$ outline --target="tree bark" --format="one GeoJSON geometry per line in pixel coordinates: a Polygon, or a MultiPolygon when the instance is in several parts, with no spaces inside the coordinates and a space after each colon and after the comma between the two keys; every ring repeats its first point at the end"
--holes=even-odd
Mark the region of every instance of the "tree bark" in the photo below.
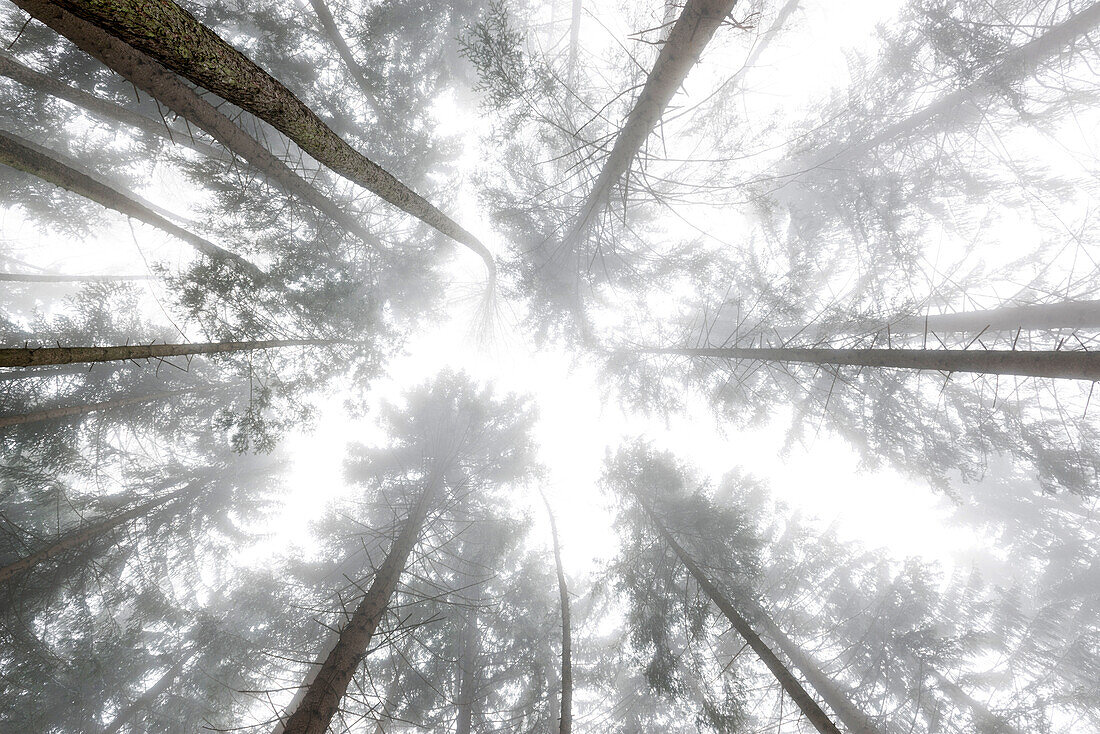
{"type": "Polygon", "coordinates": [[[74,549],[103,536],[128,521],[148,515],[154,510],[176,499],[191,490],[184,488],[155,499],[142,503],[135,507],[103,521],[69,531],[52,544],[43,549],[8,564],[0,569],[0,583],[10,582],[23,576],[42,563],[70,550],[74,549]]]}
{"type": "Polygon", "coordinates": [[[172,685],[194,653],[189,653],[173,664],[165,674],[153,685],[144,692],[135,700],[116,715],[101,734],[115,734],[131,722],[134,716],[142,710],[147,708],[172,685]]]}
{"type": "Polygon", "coordinates": [[[408,559],[420,537],[428,514],[441,490],[442,481],[432,478],[428,483],[406,519],[401,530],[369,587],[346,626],[341,629],[337,642],[317,671],[294,710],[285,721],[276,726],[274,734],[325,734],[381,620],[389,604],[408,559]]]}
{"type": "Polygon", "coordinates": [[[662,354],[701,358],[713,358],[734,361],[751,361],[890,368],[970,373],[1087,380],[1100,380],[1100,352],[1070,351],[952,350],[787,348],[749,347],[745,348],[659,348],[633,350],[642,354],[662,354]]]}
{"type": "Polygon", "coordinates": [[[146,395],[133,396],[75,406],[62,407],[42,410],[19,415],[0,416],[0,428],[33,423],[125,407],[164,399],[187,393],[196,392],[199,388],[188,388],[176,390],[159,392],[146,395]]]}
{"type": "Polygon", "coordinates": [[[540,488],[540,493],[547,510],[551,531],[561,606],[562,626],[561,681],[561,693],[559,727],[559,734],[571,734],[571,713],[572,693],[571,630],[569,593],[561,558],[559,539],[555,516],[545,495],[540,488]]]}
{"type": "Polygon", "coordinates": [[[233,262],[255,278],[264,278],[263,272],[250,262],[180,227],[136,200],[133,196],[119,191],[67,165],[53,155],[44,152],[31,142],[4,130],[0,130],[0,163],[38,177],[50,183],[83,196],[103,206],[150,225],[187,243],[200,253],[215,259],[222,259],[233,262]]]}
{"type": "Polygon", "coordinates": [[[853,704],[848,694],[823,672],[818,664],[785,634],[759,605],[753,605],[756,617],[764,627],[765,633],[771,637],[783,653],[804,676],[851,734],[884,734],[884,729],[879,728],[876,723],[853,704]]]}
{"type": "Polygon", "coordinates": [[[81,108],[106,121],[127,125],[140,131],[147,136],[167,140],[173,143],[179,142],[202,154],[216,158],[224,156],[221,151],[201,141],[196,141],[189,134],[171,130],[164,122],[152,119],[140,113],[67,84],[23,65],[6,53],[0,52],[0,75],[9,78],[26,87],[43,92],[81,108]]]}
{"type": "Polygon", "coordinates": [[[18,367],[118,361],[236,352],[292,346],[322,346],[349,343],[333,340],[292,339],[288,340],[240,341],[205,343],[133,345],[121,346],[95,347],[0,348],[0,367],[18,367]]]}
{"type": "Polygon", "coordinates": [[[627,171],[658,122],[667,106],[719,26],[736,4],[736,0],[687,0],[682,12],[670,31],[644,86],[592,188],[585,200],[566,240],[574,246],[584,239],[593,223],[609,202],[611,190],[627,171]]]}
{"type": "Polygon", "coordinates": [[[100,27],[117,38],[145,53],[176,73],[211,91],[263,120],[295,142],[304,151],[335,172],[371,191],[390,203],[471,249],[484,260],[491,279],[495,280],[496,269],[492,256],[479,240],[381,167],[358,152],[332,130],[288,89],[171,0],[51,0],[51,2],[100,27]]]}
{"type": "Polygon", "coordinates": [[[0,282],[30,282],[53,283],[86,282],[125,282],[156,279],[156,276],[146,275],[78,275],[44,274],[0,273],[0,282]]]}
{"type": "Polygon", "coordinates": [[[839,730],[802,685],[755,632],[745,618],[738,612],[730,598],[715,585],[687,551],[678,543],[657,514],[644,498],[640,490],[635,489],[634,493],[665,541],[688,570],[700,588],[715,604],[731,624],[755,652],[807,719],[820,734],[840,734],[839,730]]]}
{"type": "Polygon", "coordinates": [[[94,24],[82,19],[46,0],[13,0],[18,6],[165,106],[170,110],[205,132],[235,155],[263,174],[287,193],[307,203],[368,244],[379,246],[379,240],[336,203],[321,193],[229,118],[151,57],[117,39],[94,24]]]}

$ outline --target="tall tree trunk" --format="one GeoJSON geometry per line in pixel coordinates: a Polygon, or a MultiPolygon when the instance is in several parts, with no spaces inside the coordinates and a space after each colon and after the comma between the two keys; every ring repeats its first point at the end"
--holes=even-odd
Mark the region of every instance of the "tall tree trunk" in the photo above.
{"type": "Polygon", "coordinates": [[[775,623],[761,606],[753,604],[754,616],[763,626],[765,633],[773,639],[778,647],[810,683],[824,701],[835,712],[837,717],[851,734],[882,734],[886,729],[879,727],[872,719],[857,708],[852,702],[848,693],[840,688],[837,683],[824,673],[818,664],[785,634],[775,623]]]}
{"type": "Polygon", "coordinates": [[[336,643],[307,686],[294,710],[284,722],[276,726],[274,734],[324,734],[337,710],[351,680],[367,650],[374,633],[386,610],[410,555],[420,537],[429,511],[435,504],[443,483],[439,479],[431,478],[411,510],[380,568],[348,623],[341,630],[336,643]]]}
{"type": "Polygon", "coordinates": [[[937,671],[932,670],[931,675],[937,687],[947,695],[954,704],[969,711],[975,724],[982,727],[981,731],[986,734],[1023,734],[1020,730],[1013,726],[1002,717],[995,714],[986,706],[969,695],[960,687],[937,671]]]}
{"type": "MultiPolygon", "coordinates": [[[[970,333],[1008,331],[1051,331],[1059,329],[1100,329],[1100,300],[1080,300],[1044,304],[1012,305],[986,310],[930,314],[923,316],[904,316],[892,319],[876,319],[866,318],[840,322],[814,324],[799,328],[776,329],[767,333],[785,340],[794,339],[816,341],[839,335],[876,334],[910,335],[924,333],[970,333]]],[[[710,339],[715,342],[736,339],[738,325],[731,319],[720,317],[707,324],[706,329],[710,339]]]]}
{"type": "Polygon", "coordinates": [[[263,174],[287,193],[304,201],[367,243],[378,246],[379,240],[336,203],[321,193],[224,114],[151,57],[117,39],[97,26],[72,14],[47,0],[13,0],[18,6],[143,91],[173,112],[205,132],[235,155],[263,174]]]}
{"type": "Polygon", "coordinates": [[[362,67],[355,58],[351,50],[340,31],[333,16],[324,0],[309,0],[325,36],[337,51],[346,68],[355,80],[368,103],[376,114],[380,114],[381,107],[370,85],[367,81],[362,67]]]}
{"type": "Polygon", "coordinates": [[[477,657],[479,653],[478,616],[477,602],[472,600],[467,608],[463,644],[459,669],[460,679],[456,704],[457,712],[455,734],[472,734],[473,710],[477,693],[477,657]]]}
{"type": "Polygon", "coordinates": [[[572,8],[570,24],[567,69],[568,78],[570,86],[574,85],[576,81],[576,72],[579,54],[579,43],[580,31],[583,8],[583,0],[572,0],[572,8]]]}
{"type": "Polygon", "coordinates": [[[561,558],[559,539],[554,513],[544,493],[539,490],[547,510],[551,531],[561,606],[562,626],[561,681],[561,696],[559,726],[559,734],[570,734],[572,719],[571,709],[572,695],[571,630],[569,593],[561,558]]]}
{"type": "Polygon", "coordinates": [[[745,618],[738,612],[730,598],[713,583],[694,559],[677,541],[645,498],[640,489],[634,489],[635,495],[665,541],[688,570],[700,588],[715,604],[731,624],[759,657],[806,718],[820,734],[840,734],[839,730],[801,684],[755,632],[745,618]]]}
{"type": "Polygon", "coordinates": [[[136,518],[146,516],[162,506],[193,490],[189,486],[161,497],[142,503],[131,509],[99,522],[75,529],[66,533],[50,545],[42,549],[0,568],[0,583],[10,582],[23,576],[39,565],[66,552],[79,547],[104,536],[116,528],[136,518]]]}
{"type": "Polygon", "coordinates": [[[1042,377],[1087,380],[1100,380],[1100,352],[1068,351],[953,350],[788,348],[749,347],[745,348],[671,348],[637,349],[636,353],[673,355],[697,358],[711,358],[734,361],[751,361],[890,368],[985,374],[1000,374],[1024,377],[1042,377]]]}
{"type": "Polygon", "coordinates": [[[77,275],[43,274],[6,273],[0,272],[0,282],[30,282],[53,283],[86,282],[125,282],[147,280],[154,280],[157,276],[145,275],[77,275]]]}
{"type": "Polygon", "coordinates": [[[80,405],[47,409],[19,415],[0,416],[0,428],[39,422],[109,410],[150,402],[157,401],[187,393],[197,392],[198,388],[182,389],[158,392],[150,394],[118,398],[110,400],[80,405]]]}
{"type": "Polygon", "coordinates": [[[205,155],[217,158],[224,155],[221,151],[201,141],[194,140],[189,134],[172,130],[162,121],[155,120],[128,108],[84,91],[23,65],[6,53],[0,52],[0,75],[11,79],[24,86],[63,100],[83,109],[106,121],[127,125],[140,131],[147,136],[167,140],[174,143],[179,142],[205,155]]]}
{"type": "Polygon", "coordinates": [[[50,183],[83,196],[106,207],[150,225],[185,242],[201,253],[215,259],[223,259],[234,263],[256,278],[263,278],[263,272],[250,262],[180,227],[136,200],[133,196],[121,192],[67,165],[52,154],[47,154],[33,143],[4,130],[0,130],[0,163],[36,176],[50,183]]]}
{"type": "Polygon", "coordinates": [[[1001,60],[970,84],[944,96],[916,112],[861,141],[842,150],[823,155],[807,166],[807,170],[823,165],[838,166],[855,159],[892,140],[913,134],[936,119],[958,111],[966,105],[974,105],[989,96],[1002,85],[1006,79],[1019,79],[1031,72],[1043,62],[1063,51],[1078,39],[1100,26],[1100,4],[1092,3],[1048,30],[1042,35],[1007,52],[1001,60]]]}
{"type": "Polygon", "coordinates": [[[186,664],[196,654],[192,652],[185,655],[174,663],[155,683],[130,704],[119,712],[100,734],[116,734],[124,727],[130,724],[135,715],[148,708],[174,683],[186,664]]]}
{"type": "Polygon", "coordinates": [[[100,27],[126,43],[149,55],[171,70],[242,108],[271,125],[324,165],[471,249],[483,259],[491,279],[495,280],[496,269],[492,256],[478,239],[374,162],[358,152],[332,130],[288,89],[180,7],[169,0],[50,0],[55,4],[100,27]]]}
{"type": "Polygon", "coordinates": [[[286,340],[239,341],[204,343],[135,345],[99,347],[0,348],[0,367],[18,367],[132,360],[235,352],[293,346],[325,346],[350,343],[333,340],[292,339],[286,340]]]}
{"type": "Polygon", "coordinates": [[[736,0],[687,0],[682,12],[670,31],[645,84],[591,190],[583,203],[566,241],[574,247],[586,236],[591,226],[609,202],[611,190],[627,171],[658,122],[667,106],[719,26],[736,4],[736,0]]]}

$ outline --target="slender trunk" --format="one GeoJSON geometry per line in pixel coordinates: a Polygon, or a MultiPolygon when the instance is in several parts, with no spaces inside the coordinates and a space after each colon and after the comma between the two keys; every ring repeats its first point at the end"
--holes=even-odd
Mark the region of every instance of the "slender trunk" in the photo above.
{"type": "Polygon", "coordinates": [[[441,487],[440,480],[431,479],[406,519],[400,533],[394,542],[370,586],[348,623],[341,630],[336,643],[312,679],[294,710],[286,720],[275,728],[276,734],[324,734],[337,710],[351,680],[367,650],[374,633],[386,610],[410,555],[419,539],[429,511],[435,503],[441,487]]]}
{"type": "Polygon", "coordinates": [[[857,158],[889,141],[910,135],[935,120],[987,97],[1004,84],[1005,80],[1022,78],[1048,59],[1063,51],[1076,40],[1100,26],[1100,4],[1092,4],[1053,26],[1044,34],[1007,52],[1001,61],[996,64],[970,84],[939,99],[902,120],[886,127],[879,132],[856,144],[834,153],[824,155],[807,168],[825,165],[839,165],[857,158]]]}
{"type": "Polygon", "coordinates": [[[938,688],[942,691],[958,706],[969,710],[975,724],[982,727],[981,731],[990,734],[1023,734],[1020,730],[1013,726],[1002,717],[995,714],[986,706],[969,695],[960,687],[937,671],[932,670],[931,674],[938,688]]]}
{"type": "Polygon", "coordinates": [[[358,62],[337,26],[333,16],[324,0],[309,0],[326,37],[336,50],[349,72],[355,80],[368,103],[376,114],[380,111],[380,105],[370,85],[367,81],[362,67],[358,62]]]}
{"type": "Polygon", "coordinates": [[[581,22],[581,18],[583,10],[583,0],[573,0],[569,36],[569,44],[567,68],[568,78],[570,86],[574,86],[576,81],[576,74],[579,52],[579,41],[581,22]]]}
{"type": "Polygon", "coordinates": [[[817,692],[851,734],[881,734],[884,730],[879,728],[872,719],[857,708],[852,702],[847,692],[843,690],[828,676],[822,671],[819,665],[784,633],[761,607],[754,605],[755,617],[763,626],[766,634],[774,640],[778,647],[810,683],[817,692]]]}
{"type": "Polygon", "coordinates": [[[43,92],[81,108],[104,120],[131,126],[147,136],[181,143],[205,155],[217,158],[223,155],[219,150],[203,142],[194,140],[189,134],[171,130],[165,122],[152,119],[140,113],[67,84],[23,65],[6,53],[0,52],[0,75],[9,78],[26,87],[43,92]]]}
{"type": "Polygon", "coordinates": [[[184,656],[170,667],[168,671],[134,701],[119,712],[100,734],[117,734],[123,727],[128,725],[136,714],[144,709],[148,709],[152,703],[164,693],[175,681],[186,664],[196,654],[192,652],[184,656]]]}
{"type": "Polygon", "coordinates": [[[989,310],[938,314],[905,318],[893,322],[877,321],[850,324],[846,327],[848,331],[888,331],[898,334],[920,333],[926,330],[939,333],[956,332],[1052,330],[1066,328],[1100,329],[1100,300],[1089,300],[1017,306],[1007,306],[989,310]]]}
{"type": "Polygon", "coordinates": [[[752,361],[890,368],[985,374],[1000,374],[1024,377],[1042,377],[1087,380],[1100,380],[1100,352],[1071,351],[949,350],[900,349],[855,349],[750,347],[746,348],[663,348],[634,350],[644,354],[662,354],[736,361],[752,361]]]}
{"type": "Polygon", "coordinates": [[[378,165],[358,152],[332,130],[288,89],[171,0],[51,0],[51,2],[100,27],[124,42],[151,56],[166,67],[260,118],[295,142],[301,149],[335,172],[371,191],[390,203],[473,250],[484,260],[491,278],[495,280],[495,264],[491,255],[478,239],[378,165]]]}
{"type": "Polygon", "coordinates": [[[0,367],[18,367],[118,361],[237,352],[292,346],[322,346],[349,343],[332,340],[308,339],[287,340],[236,341],[205,343],[137,345],[96,347],[0,348],[0,367]]]}
{"type": "Polygon", "coordinates": [[[703,50],[719,26],[736,4],[736,0],[687,0],[682,12],[670,31],[644,86],[592,188],[582,205],[578,216],[566,240],[575,244],[587,236],[589,229],[610,200],[610,192],[627,171],[660,119],[664,111],[692,68],[698,61],[703,50]]]}
{"type": "Polygon", "coordinates": [[[477,658],[479,650],[479,639],[477,625],[477,601],[471,601],[467,610],[462,653],[460,661],[460,679],[457,703],[456,734],[472,734],[473,710],[477,687],[477,658]]]}
{"type": "Polygon", "coordinates": [[[760,57],[783,28],[802,0],[789,0],[786,4],[781,8],[772,24],[757,42],[747,58],[742,70],[737,73],[738,78],[745,72],[753,67],[760,57]]]}
{"type": "Polygon", "coordinates": [[[559,734],[569,734],[571,730],[572,675],[570,606],[568,589],[561,558],[559,539],[555,516],[545,495],[540,490],[548,515],[550,524],[561,606],[562,626],[561,681],[561,694],[559,734]]]}
{"type": "Polygon", "coordinates": [[[76,170],[32,143],[4,130],[0,130],[0,163],[25,172],[96,202],[103,206],[150,225],[185,242],[201,253],[215,259],[222,259],[235,263],[255,278],[262,278],[263,274],[256,266],[244,259],[175,224],[128,195],[76,170]]]}
{"type": "Polygon", "coordinates": [[[146,516],[158,508],[178,498],[191,489],[185,488],[143,503],[129,510],[99,522],[69,531],[49,546],[0,568],[0,583],[9,582],[19,578],[32,570],[40,564],[68,551],[79,547],[102,537],[119,526],[136,518],[146,516]]]}
{"type": "Polygon", "coordinates": [[[333,201],[321,193],[228,117],[152,58],[117,39],[97,26],[82,19],[46,0],[13,0],[18,6],[143,91],[173,112],[205,132],[231,152],[242,159],[285,191],[310,205],[367,243],[377,245],[379,240],[333,201]]]}
{"type": "Polygon", "coordinates": [[[197,392],[198,388],[186,388],[137,396],[133,396],[75,406],[62,407],[42,410],[20,415],[0,416],[0,428],[21,425],[115,409],[150,402],[157,401],[187,393],[197,392]]]}
{"type": "Polygon", "coordinates": [[[635,490],[635,494],[663,538],[694,578],[702,591],[712,600],[727,619],[759,657],[806,718],[820,734],[840,734],[839,730],[801,684],[755,632],[744,617],[737,611],[731,599],[714,584],[692,557],[675,539],[643,496],[640,490],[635,490]]]}
{"type": "Polygon", "coordinates": [[[32,282],[55,283],[84,282],[125,282],[147,280],[154,280],[157,276],[145,275],[77,275],[43,274],[5,273],[0,273],[0,282],[32,282]]]}

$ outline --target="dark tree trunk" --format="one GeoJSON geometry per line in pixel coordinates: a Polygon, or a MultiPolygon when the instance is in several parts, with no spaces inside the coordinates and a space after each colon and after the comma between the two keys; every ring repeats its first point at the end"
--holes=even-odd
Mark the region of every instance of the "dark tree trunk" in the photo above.
{"type": "Polygon", "coordinates": [[[491,277],[495,279],[495,265],[492,256],[478,239],[378,165],[355,150],[335,133],[285,86],[268,74],[171,0],[52,0],[55,4],[100,27],[129,45],[149,55],[174,72],[215,93],[273,126],[322,164],[475,251],[484,261],[491,277]]]}
{"type": "Polygon", "coordinates": [[[820,734],[840,734],[839,730],[802,685],[756,633],[747,621],[735,607],[731,599],[714,584],[690,554],[678,543],[657,514],[649,505],[639,490],[635,490],[635,495],[665,541],[685,566],[701,589],[715,604],[731,624],[759,657],[806,718],[820,734]]]}
{"type": "Polygon", "coordinates": [[[133,110],[89,93],[27,67],[21,64],[6,53],[0,52],[0,74],[32,89],[40,91],[79,107],[106,121],[127,125],[140,131],[147,136],[181,143],[205,155],[217,158],[225,156],[221,151],[182,132],[170,130],[163,121],[155,120],[133,110]]]}
{"type": "Polygon", "coordinates": [[[263,274],[254,264],[180,227],[136,200],[133,196],[121,192],[67,165],[52,154],[47,154],[34,144],[6,131],[0,130],[0,163],[36,176],[50,183],[83,196],[106,207],[150,225],[187,243],[200,253],[215,259],[222,259],[234,263],[256,278],[262,278],[263,274]]]}
{"type": "Polygon", "coordinates": [[[693,348],[639,349],[637,353],[674,355],[696,358],[711,358],[725,360],[891,368],[953,372],[1090,380],[1100,380],[1100,352],[1067,351],[952,350],[789,348],[693,348]]]}
{"type": "Polygon", "coordinates": [[[883,734],[884,730],[853,704],[848,694],[823,672],[818,664],[785,634],[761,607],[754,605],[755,617],[763,625],[765,633],[770,636],[785,655],[810,683],[824,701],[835,713],[850,734],[883,734]]]}
{"type": "Polygon", "coordinates": [[[18,367],[118,361],[238,352],[292,346],[323,346],[345,343],[331,340],[313,340],[305,339],[176,344],[162,344],[95,347],[0,348],[0,367],[18,367]]]}
{"type": "Polygon", "coordinates": [[[565,240],[575,245],[587,235],[589,229],[608,203],[612,189],[628,170],[689,72],[697,62],[714,33],[736,4],[736,0],[687,0],[680,16],[672,27],[644,86],[592,188],[582,205],[577,218],[565,240]]]}
{"type": "Polygon", "coordinates": [[[410,555],[421,535],[428,513],[435,502],[441,486],[439,481],[432,478],[411,510],[380,568],[348,623],[341,629],[337,642],[317,671],[294,710],[275,730],[278,734],[324,734],[337,710],[351,680],[367,650],[374,633],[386,610],[410,555]]]}
{"type": "Polygon", "coordinates": [[[457,697],[457,713],[455,734],[472,734],[473,711],[477,693],[477,657],[479,653],[478,617],[477,601],[471,600],[466,615],[464,636],[459,669],[459,689],[457,697]]]}
{"type": "Polygon", "coordinates": [[[81,415],[162,400],[183,394],[195,392],[197,388],[183,389],[159,392],[145,395],[125,397],[81,405],[47,409],[19,415],[0,416],[0,428],[39,422],[81,415]]]}
{"type": "Polygon", "coordinates": [[[51,559],[102,537],[123,524],[139,517],[147,516],[160,507],[178,498],[191,490],[186,488],[146,502],[105,520],[70,531],[48,546],[42,549],[8,564],[0,569],[0,584],[15,580],[32,571],[39,565],[51,559]]]}
{"type": "Polygon", "coordinates": [[[47,0],[13,0],[18,6],[165,106],[170,110],[205,132],[289,194],[307,203],[367,243],[377,245],[379,240],[338,205],[303,179],[266,148],[154,59],[117,39],[97,26],[70,13],[47,0]]]}

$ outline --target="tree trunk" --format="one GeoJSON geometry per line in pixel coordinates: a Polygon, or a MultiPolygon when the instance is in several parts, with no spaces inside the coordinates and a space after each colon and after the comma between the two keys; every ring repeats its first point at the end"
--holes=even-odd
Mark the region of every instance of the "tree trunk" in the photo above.
{"type": "Polygon", "coordinates": [[[378,246],[379,240],[338,205],[302,178],[228,117],[152,58],[117,39],[97,26],[74,15],[46,0],[13,0],[18,6],[143,91],[173,112],[205,132],[235,155],[263,174],[287,193],[304,201],[367,243],[378,246]]]}
{"type": "Polygon", "coordinates": [[[7,131],[0,130],[0,163],[35,176],[55,185],[83,196],[106,207],[150,225],[185,242],[201,253],[215,259],[223,259],[234,263],[257,279],[265,275],[252,263],[178,226],[133,198],[67,165],[53,155],[45,153],[34,144],[7,131]]]}
{"type": "Polygon", "coordinates": [[[122,728],[130,723],[134,716],[142,710],[147,708],[174,683],[186,664],[196,654],[192,652],[186,655],[172,665],[166,673],[154,684],[144,692],[134,701],[119,712],[100,734],[117,734],[122,728]]]}
{"type": "Polygon", "coordinates": [[[188,393],[196,392],[199,388],[186,388],[137,396],[133,396],[75,406],[62,407],[42,410],[20,415],[0,416],[0,428],[27,424],[114,409],[160,400],[188,393]]]}
{"type": "Polygon", "coordinates": [[[338,174],[366,188],[390,203],[473,250],[484,260],[491,279],[495,280],[495,265],[492,256],[478,239],[378,165],[353,149],[289,90],[171,0],[51,0],[51,2],[100,27],[126,43],[151,56],[166,67],[260,118],[291,139],[306,152],[338,174]]]}
{"type": "Polygon", "coordinates": [[[385,612],[410,555],[420,537],[428,513],[441,490],[442,481],[432,478],[428,483],[406,519],[401,530],[369,587],[346,626],[341,629],[337,642],[313,677],[293,712],[285,722],[276,726],[274,734],[324,734],[327,730],[385,612]]]}
{"type": "Polygon", "coordinates": [[[479,639],[477,625],[477,601],[471,601],[467,609],[462,653],[460,661],[460,678],[457,702],[456,734],[472,734],[473,711],[477,690],[477,658],[479,651],[479,639]]]}
{"type": "Polygon", "coordinates": [[[590,192],[582,204],[579,214],[565,240],[575,247],[587,234],[593,223],[609,202],[611,190],[627,171],[658,122],[667,106],[693,66],[697,63],[703,50],[719,26],[736,4],[736,0],[687,0],[682,12],[670,31],[644,86],[590,192]]]}
{"type": "Polygon", "coordinates": [[[555,516],[545,495],[539,490],[547,510],[550,524],[561,605],[562,627],[561,680],[561,696],[559,726],[559,734],[570,734],[571,730],[572,674],[570,605],[568,589],[561,559],[560,548],[555,516]]]}
{"type": "Polygon", "coordinates": [[[640,490],[635,489],[635,495],[663,538],[692,575],[703,592],[712,600],[727,619],[759,657],[806,718],[820,734],[840,734],[839,730],[794,676],[753,630],[745,618],[737,611],[729,597],[710,580],[702,569],[676,540],[644,498],[640,490]]]}
{"type": "Polygon", "coordinates": [[[1075,41],[1100,25],[1100,4],[1094,3],[1054,26],[1042,35],[1007,52],[1002,59],[969,85],[946,95],[904,119],[886,127],[869,138],[838,152],[825,154],[805,168],[810,169],[820,166],[838,166],[857,158],[889,141],[912,134],[934,120],[988,96],[1008,79],[1017,79],[1032,71],[1044,61],[1061,52],[1075,41]]]}
{"type": "Polygon", "coordinates": [[[567,67],[568,78],[570,86],[575,85],[576,79],[576,71],[579,54],[579,41],[581,22],[581,18],[583,10],[583,0],[572,0],[572,9],[569,36],[569,43],[567,67]]]}
{"type": "Polygon", "coordinates": [[[935,682],[937,687],[942,691],[958,706],[969,710],[975,724],[982,727],[981,731],[985,734],[1023,734],[1020,730],[1013,726],[1003,718],[993,713],[989,708],[972,697],[956,684],[937,671],[931,669],[931,675],[935,682]]]}
{"type": "Polygon", "coordinates": [[[836,683],[821,670],[819,665],[784,633],[761,607],[754,604],[755,617],[763,626],[766,634],[770,636],[785,655],[804,676],[851,734],[883,734],[884,730],[853,704],[847,692],[843,691],[836,683]]]}
{"type": "Polygon", "coordinates": [[[0,367],[18,367],[118,361],[236,352],[292,346],[322,346],[349,343],[332,340],[297,339],[293,340],[238,341],[224,342],[177,344],[159,344],[124,346],[94,347],[0,348],[0,367]]]}
{"type": "Polygon", "coordinates": [[[954,350],[789,348],[749,347],[745,348],[662,348],[633,350],[643,354],[662,354],[728,360],[892,368],[985,374],[1000,374],[1024,377],[1042,377],[1087,380],[1100,380],[1100,352],[1068,351],[954,350]]]}
{"type": "Polygon", "coordinates": [[[0,568],[0,583],[10,582],[23,576],[40,564],[68,551],[102,537],[114,529],[131,520],[148,515],[154,510],[176,499],[191,490],[184,488],[155,499],[143,503],[129,510],[103,521],[69,531],[49,546],[0,568]]]}
{"type": "Polygon", "coordinates": [[[370,85],[367,81],[362,67],[357,61],[339,29],[332,14],[324,0],[309,0],[325,36],[337,51],[347,69],[355,80],[368,103],[376,115],[380,114],[381,107],[370,85]]]}
{"type": "Polygon", "coordinates": [[[79,89],[23,65],[7,54],[0,51],[0,75],[7,77],[31,89],[37,90],[70,103],[87,111],[106,121],[127,125],[140,131],[147,136],[181,143],[205,155],[217,158],[224,155],[221,151],[203,142],[194,140],[190,135],[169,129],[165,122],[155,120],[135,111],[79,89]]]}
{"type": "Polygon", "coordinates": [[[85,282],[125,282],[147,280],[154,280],[157,276],[145,275],[76,275],[42,274],[6,273],[0,273],[0,282],[31,282],[54,283],[85,282]]]}

